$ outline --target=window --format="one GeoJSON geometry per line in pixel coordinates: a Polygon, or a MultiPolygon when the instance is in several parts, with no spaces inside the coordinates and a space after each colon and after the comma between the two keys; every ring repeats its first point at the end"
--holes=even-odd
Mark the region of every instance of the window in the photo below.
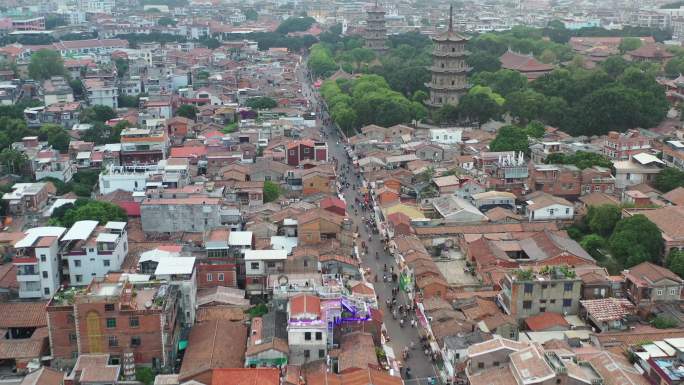
{"type": "Polygon", "coordinates": [[[315,339],[318,341],[322,340],[322,332],[316,332],[315,335],[315,339]]]}
{"type": "Polygon", "coordinates": [[[523,301],[523,309],[531,309],[532,307],[532,301],[526,300],[527,301],[523,301]]]}
{"type": "Polygon", "coordinates": [[[563,307],[571,307],[572,305],[572,299],[563,299],[563,307]]]}
{"type": "Polygon", "coordinates": [[[275,266],[275,262],[267,262],[267,267],[272,268],[276,267],[275,266]]]}
{"type": "Polygon", "coordinates": [[[319,358],[321,358],[321,359],[325,357],[325,350],[323,349],[319,349],[318,354],[319,358]]]}
{"type": "Polygon", "coordinates": [[[478,362],[478,367],[479,369],[483,369],[484,367],[484,362],[478,362]]]}
{"type": "Polygon", "coordinates": [[[498,361],[494,361],[493,364],[494,367],[499,367],[500,363],[498,361]]]}
{"type": "Polygon", "coordinates": [[[566,216],[568,214],[570,214],[570,208],[566,208],[565,211],[566,216]]]}
{"type": "Polygon", "coordinates": [[[218,281],[223,282],[224,280],[224,273],[218,273],[218,281]]]}
{"type": "Polygon", "coordinates": [[[107,318],[106,321],[106,327],[109,328],[115,328],[116,326],[116,318],[107,318]]]}
{"type": "Polygon", "coordinates": [[[74,333],[70,333],[69,336],[69,341],[72,342],[76,342],[77,340],[77,335],[74,333]]]}
{"type": "Polygon", "coordinates": [[[307,350],[304,350],[304,356],[307,360],[310,356],[310,352],[307,348],[307,350]]]}
{"type": "Polygon", "coordinates": [[[573,286],[574,286],[572,282],[568,282],[564,283],[564,291],[569,292],[573,290],[573,286]]]}
{"type": "Polygon", "coordinates": [[[74,265],[74,267],[81,267],[81,261],[77,259],[75,259],[74,261],[73,259],[74,265]]]}
{"type": "Polygon", "coordinates": [[[677,294],[677,288],[670,288],[670,292],[669,290],[670,296],[673,296],[677,294]]]}
{"type": "Polygon", "coordinates": [[[310,341],[311,339],[311,332],[305,332],[304,335],[306,341],[310,341]]]}
{"type": "Polygon", "coordinates": [[[103,260],[103,263],[104,267],[109,267],[110,265],[110,260],[103,260]]]}
{"type": "Polygon", "coordinates": [[[206,276],[207,282],[211,282],[213,279],[212,273],[208,273],[206,276]]]}
{"type": "Polygon", "coordinates": [[[131,340],[130,345],[133,347],[139,347],[141,344],[141,338],[138,336],[134,336],[130,338],[132,339],[131,340]]]}
{"type": "Polygon", "coordinates": [[[75,279],[77,283],[81,283],[82,281],[82,275],[75,275],[75,279]]]}
{"type": "Polygon", "coordinates": [[[41,262],[46,262],[46,256],[45,254],[41,254],[40,257],[41,262]]]}
{"type": "Polygon", "coordinates": [[[552,299],[548,301],[552,304],[555,304],[556,302],[556,300],[554,299],[552,299]]]}
{"type": "Polygon", "coordinates": [[[561,384],[562,380],[559,378],[556,379],[556,384],[561,384]]]}
{"type": "Polygon", "coordinates": [[[75,318],[73,314],[68,314],[67,317],[67,323],[70,324],[74,324],[75,320],[75,318]]]}
{"type": "Polygon", "coordinates": [[[48,287],[44,288],[44,294],[46,295],[50,295],[50,288],[46,288],[48,287]]]}
{"type": "Polygon", "coordinates": [[[658,296],[662,296],[664,292],[664,290],[662,289],[657,289],[657,294],[658,296]]]}
{"type": "Polygon", "coordinates": [[[259,269],[259,262],[251,262],[250,267],[252,269],[259,269]]]}
{"type": "Polygon", "coordinates": [[[129,327],[139,327],[139,317],[135,316],[133,316],[129,318],[129,327]]]}
{"type": "Polygon", "coordinates": [[[540,313],[544,313],[546,310],[546,308],[544,307],[540,307],[539,311],[540,313]]]}
{"type": "Polygon", "coordinates": [[[42,273],[42,277],[44,278],[48,278],[48,273],[47,271],[43,271],[42,273]]]}
{"type": "Polygon", "coordinates": [[[529,283],[525,283],[524,286],[524,293],[527,294],[531,294],[533,291],[533,284],[529,283]]]}
{"type": "Polygon", "coordinates": [[[104,306],[104,310],[107,311],[114,311],[115,309],[114,304],[110,303],[106,303],[104,306]]]}
{"type": "Polygon", "coordinates": [[[109,335],[108,340],[109,347],[118,347],[118,340],[116,336],[110,336],[109,335]]]}

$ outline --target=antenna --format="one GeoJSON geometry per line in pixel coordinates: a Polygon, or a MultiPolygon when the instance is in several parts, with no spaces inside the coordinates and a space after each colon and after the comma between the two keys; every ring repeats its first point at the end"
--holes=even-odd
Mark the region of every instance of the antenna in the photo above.
{"type": "Polygon", "coordinates": [[[453,31],[453,4],[450,4],[449,17],[449,26],[448,31],[451,32],[453,31]]]}

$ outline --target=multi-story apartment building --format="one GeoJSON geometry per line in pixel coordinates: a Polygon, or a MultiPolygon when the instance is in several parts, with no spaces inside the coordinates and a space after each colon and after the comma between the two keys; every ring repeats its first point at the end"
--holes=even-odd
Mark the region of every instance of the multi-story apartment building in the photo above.
{"type": "Polygon", "coordinates": [[[48,328],[53,366],[62,367],[73,365],[79,354],[102,353],[109,354],[112,364],[121,364],[126,353],[132,353],[134,364],[162,368],[174,364],[177,350],[181,324],[179,320],[180,313],[179,298],[180,294],[177,287],[167,284],[154,285],[146,282],[144,286],[137,286],[119,275],[114,275],[106,278],[93,280],[87,287],[78,289],[73,288],[63,289],[56,293],[48,303],[47,308],[48,328]]]}
{"type": "Polygon", "coordinates": [[[677,140],[666,141],[662,149],[662,159],[667,165],[671,167],[675,167],[681,170],[684,170],[684,142],[677,140]]]}
{"type": "Polygon", "coordinates": [[[156,232],[160,233],[167,232],[204,232],[220,226],[219,199],[209,197],[205,195],[197,195],[184,198],[146,198],[141,204],[141,218],[143,231],[148,232],[156,232]]]}
{"type": "Polygon", "coordinates": [[[519,270],[513,273],[507,274],[502,282],[502,289],[498,297],[498,301],[507,313],[519,320],[546,312],[553,312],[563,314],[577,314],[579,307],[579,300],[581,296],[582,280],[576,276],[573,270],[565,267],[547,267],[535,272],[531,270],[519,270]]]}
{"type": "Polygon", "coordinates": [[[43,151],[38,152],[31,162],[32,167],[36,180],[40,180],[48,177],[57,179],[67,183],[72,179],[73,175],[76,171],[76,167],[67,154],[60,154],[57,150],[48,149],[43,151]]]}
{"type": "Polygon", "coordinates": [[[287,327],[289,348],[290,350],[289,363],[294,364],[302,364],[307,362],[320,360],[326,358],[327,346],[327,323],[322,316],[321,302],[320,298],[314,295],[306,294],[300,294],[290,298],[288,305],[288,323],[287,327]]]}
{"type": "Polygon", "coordinates": [[[115,5],[115,0],[79,0],[79,9],[80,9],[88,13],[102,13],[111,14],[113,9],[115,5]]]}
{"type": "Polygon", "coordinates": [[[122,131],[120,135],[121,151],[121,161],[122,165],[149,165],[156,164],[161,160],[166,158],[169,146],[169,138],[164,129],[157,130],[153,129],[128,128],[122,131]]]}
{"type": "Polygon", "coordinates": [[[178,288],[180,295],[180,304],[182,316],[180,318],[185,326],[190,326],[194,324],[196,316],[196,307],[197,285],[195,257],[164,257],[159,259],[154,275],[156,279],[167,283],[170,285],[178,288]]]}
{"type": "Polygon", "coordinates": [[[4,194],[3,193],[2,200],[8,202],[8,208],[10,213],[15,214],[23,214],[40,211],[47,204],[50,189],[47,183],[39,182],[34,183],[17,183],[12,186],[12,191],[4,194]]]}
{"type": "Polygon", "coordinates": [[[268,279],[269,275],[282,273],[284,270],[284,264],[287,259],[287,250],[246,250],[244,255],[246,282],[245,289],[248,295],[260,295],[265,294],[268,287],[268,279]]]}
{"type": "Polygon", "coordinates": [[[631,14],[629,18],[629,24],[633,26],[654,28],[665,29],[669,27],[670,23],[670,15],[665,12],[660,12],[649,10],[639,10],[631,14]]]}
{"type": "Polygon", "coordinates": [[[60,76],[54,76],[43,81],[42,86],[43,102],[46,107],[57,103],[69,103],[74,102],[73,91],[64,77],[60,76]]]}
{"type": "Polygon", "coordinates": [[[88,103],[90,105],[98,105],[107,106],[113,109],[118,109],[118,89],[114,83],[109,83],[99,79],[85,79],[83,82],[87,97],[88,103]]]}
{"type": "Polygon", "coordinates": [[[561,197],[573,199],[592,192],[597,192],[612,193],[615,186],[615,178],[613,177],[610,169],[604,167],[596,166],[582,170],[573,165],[536,164],[530,162],[529,183],[529,187],[535,191],[542,191],[546,193],[561,197]]]}
{"type": "Polygon", "coordinates": [[[238,275],[242,267],[243,282],[244,280],[244,267],[237,260],[243,256],[239,253],[231,253],[229,241],[231,230],[224,228],[219,228],[209,231],[206,235],[204,241],[204,248],[206,251],[206,257],[202,259],[197,268],[198,288],[209,288],[218,286],[237,287],[238,281],[238,275]]]}
{"type": "Polygon", "coordinates": [[[628,160],[632,155],[644,152],[648,152],[651,148],[652,139],[641,134],[639,130],[631,129],[623,133],[613,131],[609,132],[606,137],[603,149],[603,152],[608,158],[618,160],[628,160]]]}
{"type": "Polygon", "coordinates": [[[61,277],[59,251],[59,239],[66,230],[64,227],[36,227],[26,231],[24,237],[15,244],[16,254],[12,262],[17,268],[17,280],[19,284],[19,298],[50,298],[58,289],[61,277]]]}
{"type": "Polygon", "coordinates": [[[75,286],[89,285],[93,279],[105,277],[109,272],[119,270],[128,252],[128,241],[126,227],[126,222],[107,222],[104,227],[98,225],[98,221],[77,221],[60,239],[60,256],[63,276],[69,277],[70,285],[75,286]]]}

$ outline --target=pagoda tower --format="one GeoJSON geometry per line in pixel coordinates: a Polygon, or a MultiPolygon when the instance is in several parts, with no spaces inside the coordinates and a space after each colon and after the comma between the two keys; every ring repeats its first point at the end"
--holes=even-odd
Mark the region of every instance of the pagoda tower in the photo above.
{"type": "Polygon", "coordinates": [[[468,88],[467,73],[470,69],[467,65],[466,60],[467,55],[466,48],[467,38],[453,30],[453,6],[450,6],[449,26],[447,31],[434,37],[433,40],[432,65],[429,69],[431,73],[431,81],[426,84],[430,92],[430,98],[426,102],[429,106],[438,108],[448,104],[457,105],[460,97],[466,93],[468,88]]]}
{"type": "Polygon", "coordinates": [[[387,49],[386,45],[387,35],[387,30],[385,24],[385,11],[376,1],[375,5],[367,10],[367,18],[365,38],[365,47],[373,50],[380,55],[384,53],[387,49]]]}

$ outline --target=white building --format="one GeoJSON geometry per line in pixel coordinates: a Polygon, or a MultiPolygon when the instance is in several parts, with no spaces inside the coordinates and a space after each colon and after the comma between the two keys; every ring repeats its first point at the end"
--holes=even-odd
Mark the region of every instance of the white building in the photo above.
{"type": "Polygon", "coordinates": [[[573,204],[563,198],[544,193],[542,193],[535,196],[527,201],[527,213],[529,221],[542,221],[565,220],[572,220],[574,217],[574,208],[573,204]]]}
{"type": "Polygon", "coordinates": [[[635,185],[643,183],[648,183],[652,182],[665,164],[662,160],[652,155],[645,153],[641,153],[632,156],[631,160],[613,161],[613,165],[615,169],[615,187],[619,190],[635,185]]]}
{"type": "Polygon", "coordinates": [[[166,281],[172,285],[178,286],[182,295],[181,306],[183,313],[184,324],[189,326],[194,325],[196,314],[197,280],[196,278],[195,257],[186,257],[181,256],[177,257],[160,257],[154,275],[156,279],[166,281]]]}
{"type": "Polygon", "coordinates": [[[228,242],[230,250],[234,253],[238,253],[244,255],[246,250],[251,250],[252,248],[253,235],[251,231],[230,231],[228,242]]]}
{"type": "Polygon", "coordinates": [[[250,295],[259,295],[264,294],[267,288],[267,279],[269,275],[283,272],[283,265],[287,258],[288,253],[287,250],[245,250],[244,255],[246,283],[246,292],[250,295]]]}
{"type": "Polygon", "coordinates": [[[19,298],[25,299],[32,298],[50,298],[58,290],[60,281],[60,265],[58,240],[67,229],[61,227],[36,227],[25,232],[25,236],[14,245],[18,255],[12,260],[17,269],[17,279],[19,286],[19,298]]]}
{"type": "Polygon", "coordinates": [[[99,174],[99,190],[101,194],[107,194],[117,190],[121,190],[129,192],[145,191],[147,180],[151,175],[158,173],[158,165],[118,166],[111,165],[99,174]]]}
{"type": "Polygon", "coordinates": [[[79,0],[79,9],[88,13],[104,13],[111,14],[113,9],[115,5],[115,0],[79,0]]]}
{"type": "Polygon", "coordinates": [[[97,221],[77,221],[60,240],[60,253],[61,259],[67,262],[62,273],[69,276],[70,285],[77,286],[89,285],[94,278],[104,278],[110,271],[119,271],[128,251],[126,222],[109,222],[103,227],[99,227],[97,221]]]}
{"type": "Polygon", "coordinates": [[[118,109],[118,89],[114,83],[110,84],[98,79],[85,79],[84,83],[89,105],[93,106],[96,105],[100,105],[107,106],[113,109],[118,109]]]}
{"type": "Polygon", "coordinates": [[[462,129],[448,128],[443,129],[430,129],[430,141],[442,144],[456,144],[461,143],[462,139],[462,129]]]}
{"type": "Polygon", "coordinates": [[[287,327],[288,337],[288,343],[290,350],[289,363],[296,364],[303,364],[307,362],[325,359],[327,352],[327,322],[322,316],[321,302],[319,297],[308,294],[302,294],[291,297],[288,303],[288,323],[287,327]]]}

